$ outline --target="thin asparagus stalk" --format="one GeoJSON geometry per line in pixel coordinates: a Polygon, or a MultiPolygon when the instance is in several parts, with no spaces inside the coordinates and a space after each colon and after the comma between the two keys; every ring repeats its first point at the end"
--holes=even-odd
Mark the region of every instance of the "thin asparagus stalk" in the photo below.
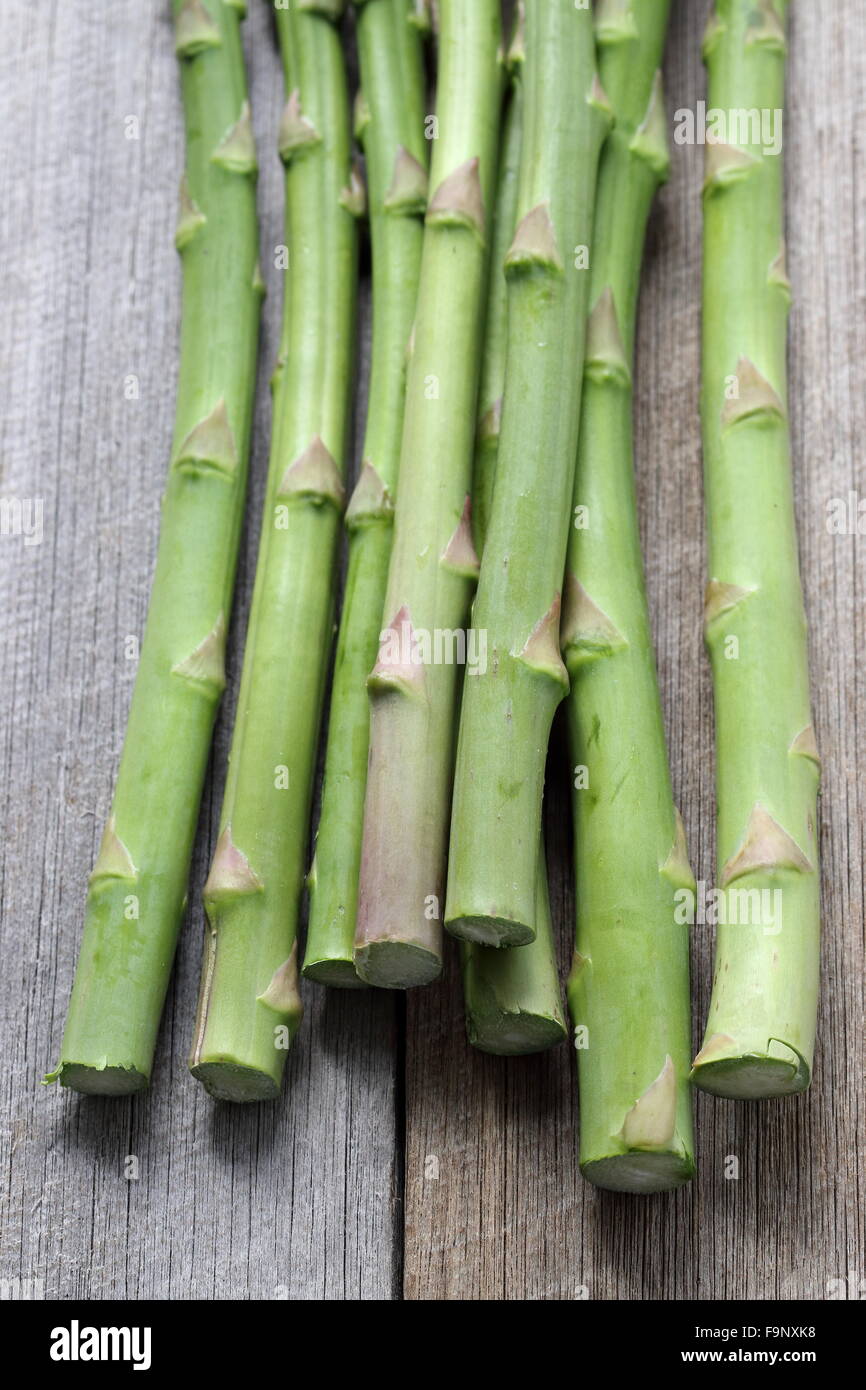
{"type": "Polygon", "coordinates": [[[506,381],[492,513],[473,613],[473,629],[487,636],[487,670],[467,677],[461,714],[453,804],[446,925],[455,936],[493,946],[521,946],[535,939],[538,852],[545,757],[552,717],[569,684],[559,651],[560,590],[568,535],[579,414],[585,316],[590,281],[580,249],[590,246],[597,159],[609,122],[609,110],[596,76],[592,13],[566,0],[526,0],[525,123],[521,151],[517,231],[505,261],[509,288],[506,381]]]}
{"type": "Polygon", "coordinates": [[[486,223],[495,181],[500,98],[499,7],[495,0],[440,0],[438,109],[414,335],[409,364],[400,468],[400,485],[379,655],[368,681],[371,705],[370,754],[365,809],[355,961],[358,974],[369,983],[397,988],[426,983],[441,973],[441,911],[451,783],[454,716],[458,670],[454,660],[477,569],[468,508],[486,275],[486,223]]]}
{"type": "Polygon", "coordinates": [[[262,283],[257,264],[256,167],[239,30],[240,11],[220,0],[174,0],[176,48],[180,62],[186,134],[186,161],[176,239],[183,263],[182,336],[175,430],[150,607],[113,803],[89,886],[83,937],[58,1068],[46,1078],[86,1093],[124,1094],[145,1088],[149,1081],[155,1041],[186,897],[190,859],[216,709],[224,686],[224,651],[245,493],[262,283]]]}
{"type": "MultiPolygon", "coordinates": [[[[534,942],[517,950],[499,950],[469,942],[459,943],[468,1036],[471,1044],[483,1051],[503,1055],[524,1054],[547,1049],[567,1037],[550,912],[543,844],[538,863],[537,933],[534,942]]],[[[473,518],[477,548],[481,553],[493,495],[502,394],[504,389],[507,316],[507,286],[503,263],[515,231],[522,114],[522,82],[523,38],[521,25],[508,52],[513,86],[506,108],[492,241],[493,250],[479,407],[480,423],[476,447],[473,518]]]]}
{"type": "Polygon", "coordinates": [[[283,349],[275,378],[274,424],[262,534],[219,838],[204,895],[209,924],[190,1069],[214,1097],[238,1101],[268,1099],[278,1095],[287,1048],[303,1013],[297,986],[296,931],[306,854],[312,783],[324,682],[333,626],[333,587],[340,523],[352,363],[357,241],[353,213],[359,191],[350,184],[350,126],[345,74],[336,20],[342,6],[329,0],[307,1],[276,12],[288,99],[280,128],[280,152],[286,165],[286,238],[290,257],[284,309],[283,349]]]}
{"type": "Polygon", "coordinates": [[[372,244],[374,317],[370,392],[361,472],[346,514],[349,556],[344,604],[337,645],[321,811],[313,869],[310,875],[310,909],[303,974],[328,986],[360,986],[353,963],[369,732],[369,703],[365,680],[376,659],[391,547],[402,432],[407,346],[415,310],[427,191],[427,143],[424,137],[424,77],[422,45],[410,0],[356,0],[363,120],[359,134],[365,150],[372,244]]]}
{"type": "Polygon", "coordinates": [[[680,819],[674,807],[643,574],[633,472],[632,379],[636,311],[646,221],[658,186],[667,176],[669,160],[660,73],[670,0],[630,0],[629,6],[606,2],[595,9],[601,79],[615,110],[615,124],[601,160],[597,196],[590,316],[574,502],[587,511],[589,526],[572,528],[567,565],[563,649],[572,684],[567,706],[573,779],[573,812],[577,913],[576,949],[568,993],[575,1028],[580,1086],[580,1161],[583,1175],[602,1188],[649,1192],[677,1186],[694,1175],[689,1069],[690,1045],[688,926],[677,922],[677,892],[694,888],[680,819]]]}
{"type": "Polygon", "coordinates": [[[523,3],[519,0],[517,25],[508,55],[508,65],[511,81],[504,114],[494,218],[491,239],[488,297],[478,398],[478,418],[473,477],[473,532],[479,555],[489,525],[500,431],[507,345],[507,282],[505,274],[505,258],[516,228],[523,99],[522,68],[525,55],[523,3]]]}
{"type": "MultiPolygon", "coordinates": [[[[781,154],[762,147],[756,130],[741,125],[724,143],[708,144],[704,191],[704,252],[702,409],[710,579],[706,595],[705,632],[715,682],[718,882],[723,892],[712,995],[703,1047],[694,1061],[693,1078],[698,1087],[719,1095],[749,1100],[804,1091],[810,1080],[815,1038],[820,934],[817,822],[818,755],[811,721],[805,621],[798,563],[787,417],[786,341],[789,294],[783,243],[783,163],[781,154]]],[[[787,0],[717,0],[704,43],[711,106],[770,114],[782,111],[784,100],[787,0]]]]}

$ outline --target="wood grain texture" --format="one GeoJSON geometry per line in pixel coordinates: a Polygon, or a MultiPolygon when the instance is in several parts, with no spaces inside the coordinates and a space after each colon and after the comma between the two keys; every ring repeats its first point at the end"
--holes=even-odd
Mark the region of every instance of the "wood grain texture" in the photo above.
{"type": "MultiPolygon", "coordinates": [[[[697,1097],[698,1181],[688,1192],[642,1198],[595,1192],[577,1175],[575,1069],[569,1048],[542,1058],[496,1061],[473,1054],[465,1042],[457,979],[411,998],[408,1007],[405,1292],[410,1299],[550,1299],[827,1298],[833,1280],[863,1276],[863,794],[856,775],[864,702],[862,643],[865,538],[827,534],[827,500],[866,486],[859,439],[866,424],[864,296],[865,156],[857,126],[866,84],[866,12],[852,0],[820,7],[794,1],[787,155],[790,268],[795,297],[791,334],[791,393],[798,518],[811,642],[816,722],[825,768],[821,809],[825,927],[819,1045],[814,1085],[807,1097],[747,1105],[697,1097]],[[739,1159],[739,1180],[725,1179],[727,1156],[739,1159]]],[[[641,521],[676,797],[684,815],[696,876],[714,880],[712,691],[701,636],[704,554],[698,401],[702,151],[679,146],[650,231],[638,341],[637,438],[641,521]]],[[[553,900],[565,972],[573,932],[564,729],[557,730],[547,774],[553,900]]],[[[665,77],[669,112],[694,105],[706,90],[698,48],[709,5],[703,0],[675,0],[665,77]]],[[[696,927],[693,948],[695,1040],[699,1043],[709,997],[713,933],[696,927]]]]}
{"type": "MultiPolygon", "coordinates": [[[[863,1276],[863,795],[857,772],[864,722],[864,538],[827,532],[827,501],[866,487],[860,441],[866,428],[866,172],[859,117],[866,104],[866,13],[858,0],[794,4],[788,128],[789,258],[795,298],[791,329],[791,399],[801,551],[811,634],[816,724],[826,767],[821,805],[825,920],[823,989],[816,1077],[809,1096],[757,1106],[697,1098],[700,1179],[690,1192],[638,1199],[593,1192],[576,1172],[576,1081],[569,1047],[538,1058],[498,1061],[467,1048],[457,976],[407,999],[304,989],[308,1013],[288,1066],[283,1102],[269,1107],[214,1107],[185,1071],[203,928],[199,896],[215,835],[255,556],[270,416],[266,379],[276,348],[280,287],[272,250],[282,240],[281,177],[273,146],[282,92],[265,0],[251,0],[245,35],[259,152],[263,266],[268,280],[249,513],[230,648],[231,683],[220,720],[193,871],[189,913],[164,1021],[151,1093],[136,1100],[83,1099],[38,1085],[57,1053],[76,954],[85,888],[118,762],[133,674],[123,641],[143,629],[171,431],[177,353],[180,270],[171,244],[183,137],[167,4],[120,0],[99,8],[6,0],[0,25],[0,245],[0,498],[45,499],[42,544],[0,535],[0,1015],[3,1031],[0,1279],[40,1280],[47,1297],[454,1299],[827,1297],[829,1281],[863,1276]],[[725,1179],[726,1156],[739,1158],[739,1180],[725,1179]],[[125,138],[128,116],[139,118],[139,140],[125,138]],[[130,373],[140,382],[137,401],[123,390],[130,373]]],[[[637,407],[641,520],[675,784],[699,878],[713,879],[712,691],[699,633],[704,560],[698,407],[700,152],[679,147],[651,229],[641,313],[637,407]]],[[[555,730],[547,805],[553,908],[567,965],[573,921],[564,730],[555,730]]],[[[705,88],[698,52],[706,0],[676,0],[666,76],[670,111],[693,105],[705,88]]],[[[699,1037],[708,1000],[712,933],[703,927],[694,937],[695,1036],[699,1037]]]]}

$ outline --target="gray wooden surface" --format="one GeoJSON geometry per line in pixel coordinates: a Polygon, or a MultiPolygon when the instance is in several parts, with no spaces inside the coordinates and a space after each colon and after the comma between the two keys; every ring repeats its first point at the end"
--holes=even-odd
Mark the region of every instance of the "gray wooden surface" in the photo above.
{"type": "MultiPolygon", "coordinates": [[[[407,999],[305,990],[307,1016],[289,1063],[283,1102],[264,1108],[213,1106],[185,1071],[202,931],[200,892],[218,813],[234,686],[222,713],[194,868],[190,911],[164,1021],[151,1093],[135,1101],[84,1099],[38,1085],[57,1052],[78,942],[85,884],[110,796],[133,675],[123,640],[143,627],[172,422],[180,276],[171,240],[182,146],[178,91],[166,0],[68,6],[59,0],[4,0],[0,35],[0,498],[44,500],[42,544],[0,536],[0,992],[3,1030],[0,1279],[51,1297],[454,1299],[824,1297],[863,1275],[863,796],[857,775],[864,719],[864,538],[827,532],[827,501],[866,487],[861,442],[866,426],[866,179],[861,116],[866,104],[866,10],[859,0],[795,4],[788,129],[792,406],[802,558],[811,631],[816,723],[825,765],[822,805],[825,930],[820,1046],[810,1095],[764,1106],[698,1099],[700,1179],[687,1193],[638,1199],[599,1193],[582,1184],[575,1163],[576,1102],[571,1050],[506,1063],[472,1054],[465,1043],[456,978],[407,999]],[[725,1179],[727,1157],[739,1159],[739,1180],[725,1179]],[[130,374],[139,380],[138,400],[124,390],[130,374]]],[[[700,208],[700,152],[679,148],[651,232],[639,340],[639,485],[650,590],[675,781],[699,878],[713,879],[712,704],[700,633],[703,549],[697,396],[700,208]]],[[[264,0],[252,0],[245,34],[260,159],[263,263],[281,238],[280,172],[273,150],[281,84],[264,0]]],[[[671,112],[704,94],[698,47],[706,0],[676,0],[666,77],[671,112]]],[[[553,741],[549,804],[553,902],[567,960],[572,911],[562,730],[553,741]]],[[[270,418],[264,369],[259,384],[251,504],[230,655],[236,679],[251,581],[270,418]]],[[[693,939],[697,1028],[707,1003],[711,940],[705,927],[693,939]]],[[[274,359],[280,286],[269,270],[262,366],[274,359]]]]}

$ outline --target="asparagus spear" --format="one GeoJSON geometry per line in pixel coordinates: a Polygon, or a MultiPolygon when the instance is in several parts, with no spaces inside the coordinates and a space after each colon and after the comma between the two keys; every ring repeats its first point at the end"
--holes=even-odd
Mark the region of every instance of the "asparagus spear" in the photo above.
{"type": "Polygon", "coordinates": [[[365,680],[376,658],[390,552],[402,430],[406,350],[415,309],[427,188],[427,143],[424,138],[424,78],[422,45],[409,0],[355,0],[360,5],[356,28],[362,89],[360,137],[365,151],[372,241],[374,318],[370,393],[361,472],[346,515],[349,544],[348,572],[336,656],[321,812],[310,884],[310,910],[303,975],[330,986],[360,986],[353,962],[369,731],[369,705],[365,680]]]}
{"type": "Polygon", "coordinates": [[[601,79],[615,110],[615,123],[600,164],[595,225],[592,288],[575,492],[590,525],[572,528],[567,566],[563,646],[572,686],[567,707],[573,777],[573,812],[577,913],[576,951],[568,991],[576,1038],[580,1085],[580,1161],[584,1176],[601,1187],[630,1191],[663,1190],[688,1180],[694,1172],[689,1072],[690,1043],[688,925],[677,925],[677,892],[694,888],[680,821],[673,802],[642,566],[633,474],[632,381],[635,322],[645,228],[654,194],[669,171],[665,116],[659,72],[670,0],[631,0],[628,6],[606,3],[595,10],[601,79]]]}
{"type": "Polygon", "coordinates": [[[522,67],[525,56],[525,18],[523,0],[519,0],[514,36],[508,50],[507,63],[510,79],[503,120],[500,157],[492,232],[487,307],[478,397],[477,424],[473,479],[473,529],[476,547],[481,552],[491,513],[504,388],[507,339],[507,282],[505,274],[505,258],[516,228],[520,150],[523,121],[522,67]]]}
{"type": "MultiPolygon", "coordinates": [[[[534,942],[517,950],[499,950],[469,942],[460,942],[461,965],[468,1038],[475,1048],[500,1055],[521,1054],[545,1050],[567,1037],[549,906],[546,868],[542,846],[539,856],[537,894],[537,934],[534,942]]],[[[507,289],[504,261],[515,230],[522,119],[523,4],[518,5],[518,28],[508,53],[513,87],[506,107],[495,210],[486,331],[479,397],[479,426],[475,460],[473,523],[477,548],[482,551],[493,494],[502,396],[504,387],[507,328],[507,289]]]]}
{"type": "MultiPolygon", "coordinates": [[[[773,1097],[803,1090],[809,1085],[815,1039],[819,946],[819,882],[816,826],[819,762],[811,720],[805,623],[798,565],[787,418],[786,335],[789,292],[783,245],[783,170],[781,154],[762,147],[757,130],[741,126],[725,143],[708,144],[704,196],[703,372],[702,407],[710,580],[706,594],[705,633],[713,671],[716,721],[719,880],[726,924],[718,929],[713,991],[703,1046],[694,1063],[693,1080],[702,1089],[733,1098],[773,1097]]],[[[718,1],[704,41],[711,107],[780,113],[784,102],[787,0],[718,1]]]]}
{"type": "Polygon", "coordinates": [[[486,211],[491,208],[499,121],[499,6],[496,0],[440,0],[438,109],[414,335],[409,364],[400,466],[400,485],[379,655],[368,682],[371,703],[370,756],[366,793],[355,960],[357,972],[371,984],[399,988],[425,983],[441,972],[441,905],[450,795],[458,649],[477,566],[468,507],[486,267],[486,211]]]}
{"type": "Polygon", "coordinates": [[[343,475],[352,362],[357,239],[352,212],[358,191],[350,185],[350,129],[345,73],[335,20],[341,7],[330,0],[306,1],[276,12],[288,98],[280,128],[280,152],[286,165],[286,236],[290,259],[284,306],[283,346],[276,374],[273,435],[262,533],[219,839],[204,894],[209,924],[190,1069],[213,1096],[237,1101],[267,1099],[278,1095],[286,1051],[303,1013],[297,987],[296,930],[306,853],[311,790],[325,674],[333,624],[333,583],[343,501],[343,475]]]}
{"type": "Polygon", "coordinates": [[[581,250],[591,242],[593,197],[599,151],[609,123],[609,109],[597,79],[591,12],[565,0],[526,0],[525,124],[521,152],[517,231],[505,261],[509,287],[506,382],[492,511],[473,614],[473,629],[487,636],[487,670],[467,677],[460,722],[452,820],[446,925],[455,936],[494,946],[519,946],[535,939],[538,852],[545,756],[552,717],[569,684],[559,653],[560,589],[568,534],[579,412],[585,311],[590,282],[581,250]]]}
{"type": "Polygon", "coordinates": [[[224,684],[224,657],[246,481],[262,282],[257,269],[256,170],[239,27],[240,11],[217,0],[174,0],[176,50],[180,61],[186,133],[186,161],[176,239],[183,263],[182,335],[175,431],[151,601],[113,802],[89,886],[84,932],[58,1068],[46,1078],[86,1093],[125,1094],[148,1085],[156,1036],[186,896],[190,859],[216,709],[224,684]]]}

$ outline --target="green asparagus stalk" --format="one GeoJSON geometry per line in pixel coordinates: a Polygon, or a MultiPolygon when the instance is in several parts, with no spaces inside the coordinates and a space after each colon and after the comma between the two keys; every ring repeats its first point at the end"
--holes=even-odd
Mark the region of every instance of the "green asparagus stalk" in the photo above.
{"type": "Polygon", "coordinates": [[[458,651],[477,567],[468,506],[486,277],[486,224],[495,182],[500,99],[499,6],[496,0],[440,0],[437,118],[412,351],[409,360],[395,528],[378,659],[368,680],[371,708],[369,771],[366,792],[355,960],[357,973],[370,984],[398,988],[426,983],[441,973],[441,908],[450,798],[458,651]]]}
{"type": "Polygon", "coordinates": [[[391,547],[401,444],[407,349],[415,308],[427,191],[427,143],[424,137],[424,78],[422,45],[410,0],[360,0],[356,28],[362,90],[360,136],[365,150],[373,262],[373,328],[371,381],[362,465],[345,521],[349,536],[348,572],[335,663],[321,811],[313,870],[310,875],[310,909],[303,974],[328,986],[360,986],[353,963],[369,732],[369,704],[365,680],[376,659],[391,547]]]}
{"type": "Polygon", "coordinates": [[[786,340],[789,293],[783,242],[783,160],[777,149],[765,147],[749,113],[780,121],[784,100],[787,0],[717,0],[704,43],[710,106],[747,115],[722,143],[708,144],[704,190],[704,252],[702,409],[710,581],[706,595],[705,633],[713,671],[716,723],[718,883],[722,891],[713,990],[703,1047],[694,1061],[693,1078],[700,1089],[745,1100],[804,1091],[810,1080],[815,1038],[819,951],[819,883],[816,823],[819,760],[811,721],[805,621],[798,563],[787,417],[786,340]]]}
{"type": "Polygon", "coordinates": [[[659,74],[670,0],[629,0],[629,5],[608,2],[596,7],[600,76],[615,111],[615,124],[602,156],[597,193],[591,299],[575,491],[575,517],[589,520],[572,528],[568,554],[562,639],[571,685],[567,711],[573,770],[573,813],[577,914],[576,948],[568,993],[575,1028],[580,1086],[580,1161],[583,1175],[601,1187],[637,1192],[668,1189],[688,1180],[694,1172],[689,1073],[690,1043],[688,924],[677,915],[678,893],[694,891],[681,822],[674,807],[643,575],[633,472],[632,382],[635,323],[645,229],[654,194],[668,173],[667,129],[659,74]]]}
{"type": "Polygon", "coordinates": [[[84,931],[58,1068],[46,1078],[86,1093],[123,1094],[143,1089],[149,1081],[156,1036],[186,897],[190,859],[217,705],[225,683],[224,656],[246,482],[262,281],[257,267],[256,166],[239,29],[240,11],[221,0],[174,0],[176,50],[180,60],[186,135],[186,163],[176,240],[183,264],[181,355],[174,438],[151,601],[113,802],[89,885],[84,931]]]}
{"type": "MultiPolygon", "coordinates": [[[[468,1037],[472,1045],[484,1051],[502,1055],[524,1054],[548,1049],[567,1037],[550,912],[543,844],[539,855],[537,897],[537,933],[534,942],[517,950],[499,950],[469,942],[459,943],[468,1037]]],[[[475,461],[473,521],[477,548],[481,553],[492,501],[505,370],[507,314],[507,284],[504,272],[505,256],[515,231],[522,116],[522,84],[520,80],[523,54],[522,8],[520,4],[517,33],[508,53],[513,85],[506,107],[494,221],[486,334],[482,366],[479,410],[480,420],[475,461]]]]}
{"type": "Polygon", "coordinates": [[[478,398],[478,420],[474,462],[472,519],[476,549],[481,553],[491,514],[501,419],[507,347],[507,282],[505,274],[505,258],[516,228],[523,97],[522,68],[524,57],[524,6],[520,0],[514,37],[508,51],[508,66],[511,80],[504,113],[494,218],[491,239],[488,297],[478,398]]]}
{"type": "Polygon", "coordinates": [[[311,793],[324,682],[333,626],[334,571],[339,537],[352,363],[357,240],[353,213],[360,192],[350,181],[350,126],[345,71],[335,21],[342,6],[327,0],[298,0],[290,9],[276,8],[288,100],[281,123],[279,145],[286,168],[286,237],[289,253],[282,350],[275,378],[274,424],[263,526],[219,838],[204,895],[209,924],[190,1069],[214,1097],[238,1101],[269,1099],[278,1095],[286,1052],[302,1013],[297,984],[296,932],[306,853],[311,793]]]}
{"type": "Polygon", "coordinates": [[[517,230],[505,261],[509,287],[506,382],[492,511],[473,614],[473,629],[487,638],[487,669],[467,677],[460,722],[452,818],[446,925],[459,938],[498,947],[523,945],[535,939],[538,853],[545,758],[552,717],[569,684],[559,651],[560,590],[568,534],[579,415],[585,312],[589,289],[585,250],[591,242],[594,190],[599,152],[609,124],[609,108],[596,76],[592,13],[566,0],[526,0],[525,123],[521,151],[517,230]]]}

